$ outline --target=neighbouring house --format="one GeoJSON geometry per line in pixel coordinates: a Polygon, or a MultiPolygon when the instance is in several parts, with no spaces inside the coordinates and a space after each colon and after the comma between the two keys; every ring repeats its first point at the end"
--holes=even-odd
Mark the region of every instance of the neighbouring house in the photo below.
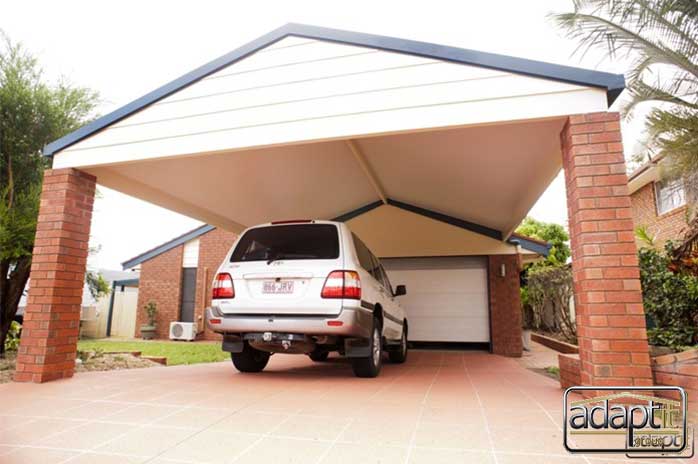
{"type": "MultiPolygon", "coordinates": [[[[426,213],[393,208],[383,211],[367,211],[336,219],[343,220],[372,247],[389,251],[381,258],[393,282],[407,284],[409,291],[401,300],[411,321],[410,336],[411,341],[438,342],[490,343],[494,335],[507,340],[508,352],[517,353],[521,350],[517,335],[518,323],[514,321],[508,331],[491,333],[491,318],[502,318],[501,325],[509,328],[506,315],[497,315],[501,310],[491,301],[515,305],[514,296],[508,287],[495,285],[489,274],[511,274],[510,278],[518,279],[518,271],[522,264],[546,255],[550,245],[515,233],[504,246],[485,235],[460,227],[453,218],[450,224],[443,218],[436,218],[426,213]],[[439,233],[446,240],[433,253],[434,257],[405,259],[400,256],[412,254],[413,239],[392,244],[387,230],[375,230],[370,224],[370,215],[392,216],[381,220],[402,224],[426,236],[439,233]],[[494,255],[507,251],[519,258],[489,265],[486,256],[446,256],[450,254],[467,254],[469,247],[474,254],[484,251],[494,255]],[[443,287],[452,289],[426,307],[422,302],[443,287]]],[[[200,339],[218,339],[217,335],[206,328],[203,319],[204,308],[211,302],[211,283],[216,271],[238,235],[205,224],[122,263],[124,269],[140,268],[136,333],[147,320],[144,307],[150,300],[157,304],[157,338],[168,338],[170,322],[195,322],[200,339]]]]}
{"type": "Polygon", "coordinates": [[[661,165],[661,159],[648,162],[631,173],[628,184],[631,200],[633,220],[636,227],[645,227],[650,236],[655,237],[655,243],[661,248],[667,240],[679,240],[685,232],[688,219],[688,209],[686,203],[686,194],[684,187],[680,181],[670,181],[662,180],[660,175],[661,165]]]}
{"type": "MultiPolygon", "coordinates": [[[[134,332],[136,301],[138,293],[138,272],[103,269],[94,271],[101,276],[111,287],[110,293],[96,299],[92,296],[86,283],[83,284],[80,317],[80,336],[86,338],[101,338],[109,336],[126,337],[132,337],[134,332]]],[[[31,285],[30,280],[20,301],[15,318],[20,323],[24,322],[24,318],[27,301],[27,294],[31,285]]]]}
{"type": "Polygon", "coordinates": [[[103,338],[107,337],[132,338],[135,328],[139,280],[139,272],[128,271],[100,270],[100,274],[109,283],[111,290],[109,294],[98,299],[93,306],[83,312],[81,323],[81,338],[103,338]]]}
{"type": "Polygon", "coordinates": [[[131,336],[140,336],[140,326],[148,322],[144,306],[151,301],[157,304],[157,338],[168,338],[170,322],[192,322],[196,324],[199,339],[217,339],[217,334],[206,329],[203,319],[204,308],[210,304],[211,282],[220,264],[238,235],[209,225],[203,225],[126,261],[122,265],[124,269],[140,269],[140,274],[137,301],[137,310],[134,314],[134,329],[131,336]]]}

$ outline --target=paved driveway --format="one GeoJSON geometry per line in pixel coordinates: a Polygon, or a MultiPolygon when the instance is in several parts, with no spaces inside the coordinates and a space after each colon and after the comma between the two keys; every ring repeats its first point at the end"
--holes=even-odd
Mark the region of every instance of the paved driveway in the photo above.
{"type": "Polygon", "coordinates": [[[237,374],[229,363],[80,374],[70,380],[41,385],[9,384],[0,386],[0,463],[234,463],[431,463],[581,463],[620,462],[610,458],[596,460],[570,456],[563,450],[561,432],[561,391],[555,381],[523,368],[518,361],[479,352],[412,351],[406,365],[386,365],[379,379],[355,379],[348,364],[339,358],[319,365],[302,356],[275,355],[263,374],[237,374]]]}

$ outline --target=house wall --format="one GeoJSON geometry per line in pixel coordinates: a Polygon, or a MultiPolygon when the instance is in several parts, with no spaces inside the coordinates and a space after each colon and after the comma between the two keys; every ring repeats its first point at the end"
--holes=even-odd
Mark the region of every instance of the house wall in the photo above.
{"type": "MultiPolygon", "coordinates": [[[[144,308],[149,301],[154,301],[158,308],[158,325],[156,338],[169,338],[169,323],[179,320],[181,291],[182,267],[185,245],[180,245],[141,264],[140,285],[138,297],[138,305],[135,335],[140,336],[140,325],[146,323],[147,319],[144,308]]],[[[206,329],[204,322],[204,308],[210,304],[211,282],[220,264],[238,235],[221,229],[215,229],[197,238],[199,244],[195,304],[195,316],[200,338],[211,340],[219,339],[218,335],[206,329]]]]}
{"type": "Polygon", "coordinates": [[[140,276],[136,328],[136,337],[140,337],[140,326],[147,323],[147,317],[144,307],[150,300],[157,304],[157,327],[156,338],[168,338],[170,322],[178,320],[179,316],[181,288],[183,246],[178,246],[142,263],[140,276]]]}
{"type": "MultiPolygon", "coordinates": [[[[667,240],[675,240],[680,238],[686,225],[686,207],[681,207],[658,216],[656,207],[654,182],[650,182],[632,194],[631,199],[633,219],[636,227],[645,226],[651,236],[655,236],[655,243],[662,248],[667,240]]],[[[638,240],[638,246],[642,244],[638,240]]]]}
{"type": "Polygon", "coordinates": [[[207,329],[204,322],[204,309],[211,304],[211,284],[216,272],[222,261],[236,239],[237,234],[217,228],[205,234],[199,238],[200,242],[197,277],[195,314],[199,329],[200,337],[209,340],[216,340],[220,338],[219,335],[207,329]]]}
{"type": "Polygon", "coordinates": [[[490,307],[491,340],[493,353],[506,356],[521,357],[523,348],[522,337],[522,324],[519,271],[520,267],[520,259],[518,255],[494,255],[489,257],[488,271],[490,307]],[[505,276],[501,276],[502,265],[505,270],[505,276]]]}

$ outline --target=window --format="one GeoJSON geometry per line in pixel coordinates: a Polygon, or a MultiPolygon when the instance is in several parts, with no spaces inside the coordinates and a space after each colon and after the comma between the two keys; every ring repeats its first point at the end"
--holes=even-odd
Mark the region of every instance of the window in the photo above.
{"type": "Polygon", "coordinates": [[[354,233],[352,236],[355,246],[356,251],[361,267],[367,271],[379,282],[383,284],[386,288],[390,288],[390,285],[379,261],[359,238],[354,233]]]}
{"type": "Polygon", "coordinates": [[[196,268],[198,265],[200,242],[198,238],[185,243],[183,249],[183,254],[182,267],[187,268],[196,268]]]}
{"type": "Polygon", "coordinates": [[[385,288],[389,291],[392,296],[394,293],[392,286],[390,282],[387,274],[384,268],[381,263],[379,268],[381,272],[383,283],[385,288]]]}
{"type": "Polygon", "coordinates": [[[685,192],[683,184],[680,180],[675,180],[673,181],[664,181],[655,183],[655,193],[657,214],[660,215],[682,206],[686,204],[685,192]]]}
{"type": "Polygon", "coordinates": [[[362,268],[363,268],[370,273],[373,273],[373,266],[370,252],[360,239],[354,234],[352,234],[352,238],[355,246],[357,257],[362,268]]]}
{"type": "Polygon", "coordinates": [[[335,259],[339,257],[339,240],[336,226],[328,224],[306,224],[302,225],[280,225],[251,229],[244,234],[230,258],[230,262],[253,261],[264,261],[272,259],[296,260],[313,259],[335,259]]]}

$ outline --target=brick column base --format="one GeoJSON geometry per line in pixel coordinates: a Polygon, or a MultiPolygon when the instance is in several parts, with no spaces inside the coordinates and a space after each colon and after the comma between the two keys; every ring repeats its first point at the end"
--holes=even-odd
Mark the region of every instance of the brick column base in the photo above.
{"type": "Polygon", "coordinates": [[[45,170],[30,276],[30,286],[16,368],[15,382],[41,382],[70,377],[74,374],[81,306],[95,188],[95,177],[74,169],[45,170]]]}
{"type": "Polygon", "coordinates": [[[490,310],[491,343],[493,353],[506,356],[517,357],[522,356],[523,347],[522,336],[522,322],[520,292],[520,283],[519,272],[520,264],[518,255],[491,255],[488,259],[488,267],[490,310]],[[505,270],[505,276],[501,276],[502,265],[505,270]]]}
{"type": "Polygon", "coordinates": [[[618,114],[603,112],[570,117],[561,135],[566,184],[578,339],[581,370],[581,384],[589,386],[632,385],[652,385],[652,379],[636,249],[618,114]]]}

